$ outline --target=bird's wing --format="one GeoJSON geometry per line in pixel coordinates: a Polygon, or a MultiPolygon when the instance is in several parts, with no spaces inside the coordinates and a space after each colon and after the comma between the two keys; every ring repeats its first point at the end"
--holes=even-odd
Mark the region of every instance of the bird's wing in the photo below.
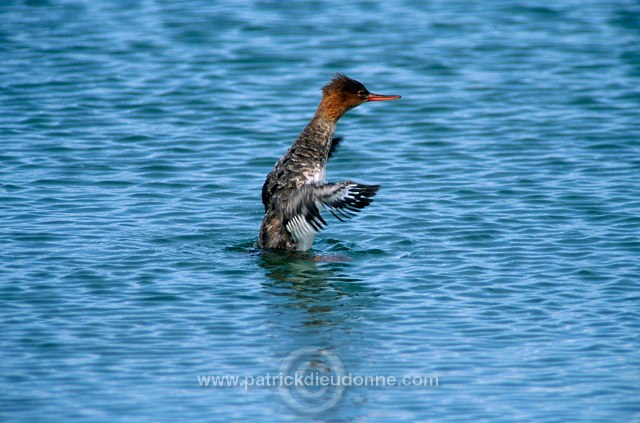
{"type": "Polygon", "coordinates": [[[340,143],[343,139],[342,137],[335,137],[337,138],[333,138],[331,143],[328,155],[328,158],[331,158],[335,152],[338,147],[340,143]]]}
{"type": "Polygon", "coordinates": [[[344,181],[339,183],[313,184],[306,185],[299,189],[291,190],[280,197],[277,203],[279,213],[285,227],[296,241],[318,232],[328,225],[319,213],[323,207],[341,221],[352,217],[363,208],[370,205],[380,186],[359,184],[351,181],[344,181]]]}

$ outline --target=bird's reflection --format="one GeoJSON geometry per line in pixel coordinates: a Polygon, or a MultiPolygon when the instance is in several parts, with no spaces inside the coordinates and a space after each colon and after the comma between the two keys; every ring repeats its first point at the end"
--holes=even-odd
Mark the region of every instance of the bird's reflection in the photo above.
{"type": "MultiPolygon", "coordinates": [[[[263,283],[263,288],[269,299],[268,306],[272,313],[269,320],[288,333],[301,331],[307,340],[313,332],[330,334],[334,336],[341,336],[348,332],[353,336],[363,315],[367,313],[378,294],[375,289],[352,274],[358,270],[350,261],[336,260],[334,255],[330,260],[307,253],[275,252],[265,252],[261,255],[259,264],[266,272],[267,279],[263,283]]],[[[326,342],[333,343],[333,339],[325,339],[326,342]]]]}
{"type": "Polygon", "coordinates": [[[353,288],[360,283],[359,279],[346,277],[342,271],[348,263],[319,263],[317,257],[307,253],[269,252],[262,255],[261,265],[266,271],[266,275],[269,279],[264,285],[265,291],[275,297],[280,297],[280,301],[274,301],[271,306],[280,311],[279,315],[290,313],[305,312],[299,316],[301,320],[288,322],[293,325],[308,326],[334,326],[340,323],[341,319],[340,315],[332,314],[336,306],[344,299],[350,297],[352,293],[349,288],[353,288]],[[347,285],[353,283],[353,287],[347,285]]]}
{"type": "MultiPolygon", "coordinates": [[[[367,315],[373,307],[378,295],[377,291],[359,278],[352,275],[359,269],[353,263],[332,257],[321,257],[308,253],[274,252],[262,252],[259,264],[265,271],[267,277],[263,283],[268,314],[265,318],[272,329],[274,363],[278,363],[291,354],[307,347],[316,347],[330,351],[338,357],[348,371],[362,371],[360,364],[365,361],[368,354],[367,346],[367,315]]],[[[366,401],[362,391],[358,394],[349,392],[342,402],[343,406],[337,408],[335,417],[344,415],[345,410],[357,414],[359,407],[355,405],[366,401]],[[349,402],[350,406],[344,407],[344,402],[349,402]]]]}

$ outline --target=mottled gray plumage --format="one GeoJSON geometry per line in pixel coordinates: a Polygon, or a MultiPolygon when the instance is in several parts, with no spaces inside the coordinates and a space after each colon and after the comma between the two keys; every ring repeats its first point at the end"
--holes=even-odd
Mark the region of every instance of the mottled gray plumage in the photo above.
{"type": "Polygon", "coordinates": [[[311,247],[314,236],[327,224],[320,214],[322,208],[326,209],[340,220],[351,217],[356,212],[370,204],[379,187],[346,181],[335,183],[326,183],[326,161],[341,139],[333,139],[337,122],[342,115],[352,108],[367,101],[395,99],[399,96],[382,96],[370,93],[362,84],[339,73],[332,81],[323,88],[323,96],[315,115],[283,157],[278,161],[273,169],[268,175],[262,189],[262,201],[265,208],[265,214],[260,230],[258,246],[263,248],[305,251],[311,247]]]}

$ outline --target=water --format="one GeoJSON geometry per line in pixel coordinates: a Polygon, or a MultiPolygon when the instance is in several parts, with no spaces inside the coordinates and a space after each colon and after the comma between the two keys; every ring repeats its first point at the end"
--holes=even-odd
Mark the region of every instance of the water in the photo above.
{"type": "Polygon", "coordinates": [[[640,264],[640,5],[634,1],[587,1],[399,2],[121,1],[8,1],[0,5],[0,246],[0,392],[0,421],[428,421],[640,421],[640,264]],[[337,132],[346,139],[327,169],[330,181],[349,179],[383,186],[373,205],[347,224],[331,220],[307,257],[261,254],[253,247],[261,219],[260,188],[265,175],[313,114],[321,86],[338,70],[362,81],[371,91],[404,96],[399,102],[362,105],[342,119],[337,132]],[[286,369],[286,357],[297,351],[306,373],[347,373],[360,376],[435,377],[429,386],[354,386],[306,391],[271,387],[202,387],[201,376],[259,377],[286,369]],[[302,347],[320,348],[311,364],[302,347]]]}

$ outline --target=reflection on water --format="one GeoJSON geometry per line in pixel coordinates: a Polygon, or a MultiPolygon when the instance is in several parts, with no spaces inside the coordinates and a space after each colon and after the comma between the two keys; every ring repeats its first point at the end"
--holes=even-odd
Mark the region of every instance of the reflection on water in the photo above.
{"type": "MultiPolygon", "coordinates": [[[[369,286],[359,278],[352,276],[358,267],[348,262],[329,262],[307,253],[267,252],[261,256],[260,265],[266,272],[268,280],[263,283],[265,298],[269,298],[268,304],[269,316],[266,317],[274,331],[273,336],[282,341],[274,344],[273,356],[277,363],[294,351],[309,347],[317,347],[330,351],[338,357],[345,366],[347,371],[363,371],[356,366],[366,361],[368,353],[364,347],[366,330],[363,325],[379,294],[375,288],[369,286]]],[[[361,397],[367,393],[360,392],[347,392],[337,409],[343,417],[346,408],[351,413],[357,413],[359,408],[356,404],[367,402],[361,397]]]]}
{"type": "Polygon", "coordinates": [[[318,262],[318,258],[309,253],[268,252],[261,255],[260,266],[266,270],[266,275],[269,279],[263,283],[264,291],[274,297],[271,306],[280,313],[295,313],[304,312],[300,317],[299,323],[301,327],[311,327],[321,332],[325,327],[344,327],[349,320],[357,316],[360,308],[377,295],[373,288],[367,286],[361,280],[347,273],[353,269],[348,262],[318,262]],[[347,309],[357,314],[344,314],[347,309]]]}

